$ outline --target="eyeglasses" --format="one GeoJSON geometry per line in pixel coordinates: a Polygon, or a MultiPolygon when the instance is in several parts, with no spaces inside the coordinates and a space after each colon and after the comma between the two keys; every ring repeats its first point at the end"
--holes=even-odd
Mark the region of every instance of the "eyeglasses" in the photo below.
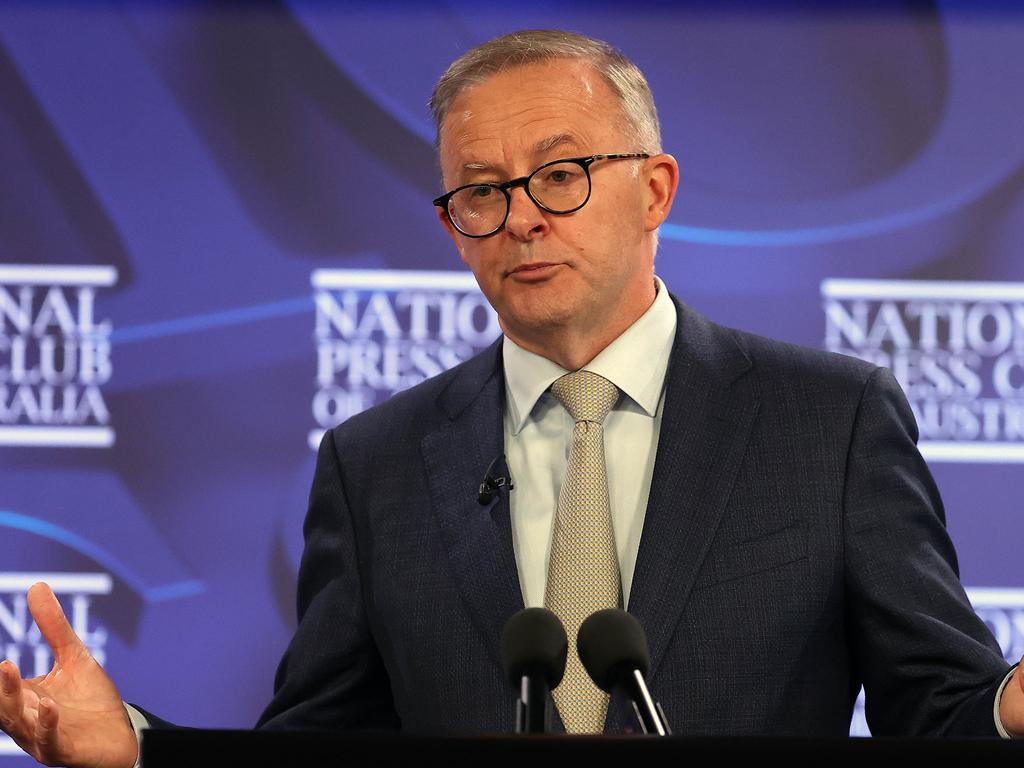
{"type": "Polygon", "coordinates": [[[503,228],[507,219],[511,202],[510,190],[521,186],[532,201],[543,210],[555,214],[567,214],[579,210],[589,201],[591,190],[590,166],[599,160],[644,159],[651,157],[645,153],[617,153],[613,154],[596,154],[588,157],[561,159],[544,164],[527,176],[500,183],[478,183],[461,186],[433,200],[433,205],[443,208],[454,228],[467,237],[478,238],[490,236],[503,228]]]}

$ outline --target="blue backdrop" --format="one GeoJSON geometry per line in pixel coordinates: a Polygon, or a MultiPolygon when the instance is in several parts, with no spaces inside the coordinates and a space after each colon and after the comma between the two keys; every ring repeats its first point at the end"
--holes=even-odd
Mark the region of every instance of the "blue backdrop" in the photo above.
{"type": "Polygon", "coordinates": [[[273,670],[294,626],[293,592],[315,439],[334,422],[472,354],[498,333],[493,318],[439,225],[430,201],[440,190],[426,99],[450,59],[494,35],[524,27],[565,27],[612,41],[646,71],[659,106],[666,149],[681,161],[682,193],[662,234],[657,270],[672,291],[716,321],[791,341],[868,357],[894,368],[922,424],[922,446],[943,493],[966,587],[1011,659],[1024,653],[1021,475],[1024,458],[1024,281],[1024,14],[1002,4],[894,4],[823,8],[811,4],[525,3],[346,4],[298,1],[260,4],[5,2],[0,13],[0,647],[30,675],[50,662],[25,610],[23,590],[43,573],[55,586],[76,626],[130,699],[185,725],[250,726],[269,697],[273,670]]]}

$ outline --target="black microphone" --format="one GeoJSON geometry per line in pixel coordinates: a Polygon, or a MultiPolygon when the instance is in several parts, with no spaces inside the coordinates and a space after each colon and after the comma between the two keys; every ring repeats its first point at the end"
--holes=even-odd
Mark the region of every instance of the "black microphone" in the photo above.
{"type": "Polygon", "coordinates": [[[663,736],[672,734],[660,704],[653,703],[644,678],[650,670],[649,651],[644,631],[636,618],[618,608],[598,611],[591,615],[582,623],[577,636],[577,648],[582,663],[597,686],[609,694],[616,688],[622,689],[630,699],[641,729],[643,733],[663,736]]]}
{"type": "Polygon", "coordinates": [[[516,733],[546,733],[550,727],[547,704],[550,691],[560,683],[564,674],[568,647],[567,635],[561,622],[554,613],[544,608],[527,608],[516,613],[504,625],[501,648],[504,670],[511,685],[518,694],[516,709],[516,733]]]}
{"type": "Polygon", "coordinates": [[[493,459],[486,470],[485,476],[478,489],[478,502],[483,506],[489,504],[494,498],[502,487],[510,491],[514,489],[511,477],[506,464],[505,455],[501,454],[493,459]]]}

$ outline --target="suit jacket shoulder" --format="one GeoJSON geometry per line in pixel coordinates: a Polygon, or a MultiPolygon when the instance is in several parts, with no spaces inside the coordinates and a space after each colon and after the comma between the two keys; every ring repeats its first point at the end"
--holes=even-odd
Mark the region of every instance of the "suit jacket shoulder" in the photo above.
{"type": "Polygon", "coordinates": [[[749,372],[765,395],[782,394],[777,387],[796,388],[802,394],[817,397],[834,397],[849,400],[851,393],[858,394],[878,366],[860,359],[824,350],[803,346],[720,325],[706,318],[677,300],[680,325],[678,334],[690,338],[684,345],[710,368],[719,367],[733,356],[741,356],[749,365],[749,372]]]}

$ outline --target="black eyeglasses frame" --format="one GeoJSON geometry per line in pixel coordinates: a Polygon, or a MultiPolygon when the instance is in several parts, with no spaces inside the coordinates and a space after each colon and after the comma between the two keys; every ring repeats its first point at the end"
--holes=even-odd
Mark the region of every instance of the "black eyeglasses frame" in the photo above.
{"type": "Polygon", "coordinates": [[[633,159],[647,159],[652,156],[647,153],[605,153],[582,157],[558,159],[541,165],[528,175],[500,183],[480,182],[460,186],[433,200],[433,205],[442,208],[453,227],[464,236],[472,238],[489,237],[504,228],[511,208],[511,189],[521,186],[531,201],[544,211],[558,215],[568,214],[579,210],[586,205],[592,194],[593,186],[589,168],[594,163],[600,160],[633,159]],[[545,168],[562,163],[573,163],[579,165],[584,171],[588,184],[588,192],[586,198],[577,206],[569,210],[561,211],[552,210],[534,197],[529,188],[529,182],[534,176],[545,168]],[[500,191],[506,199],[506,212],[500,224],[491,231],[484,234],[472,234],[464,232],[454,220],[449,209],[449,202],[454,195],[466,188],[489,187],[500,191]]]}

